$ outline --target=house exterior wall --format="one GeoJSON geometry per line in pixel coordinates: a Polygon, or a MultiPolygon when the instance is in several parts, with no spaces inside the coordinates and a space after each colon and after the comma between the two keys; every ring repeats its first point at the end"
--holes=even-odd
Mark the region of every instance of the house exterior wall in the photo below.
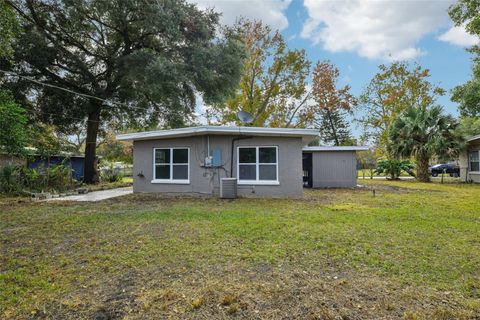
{"type": "Polygon", "coordinates": [[[459,160],[460,168],[460,177],[461,181],[469,182],[470,181],[477,183],[480,183],[480,173],[470,172],[469,167],[469,153],[472,151],[479,151],[480,149],[480,140],[475,140],[477,141],[470,142],[467,147],[467,151],[460,154],[459,160]]]}
{"type": "Polygon", "coordinates": [[[355,151],[324,151],[320,152],[312,152],[312,188],[346,188],[355,187],[357,184],[357,178],[356,165],[357,163],[355,151]]]}
{"type": "MultiPolygon", "coordinates": [[[[154,140],[134,141],[134,159],[133,164],[134,192],[153,192],[189,194],[188,193],[215,195],[219,194],[220,179],[230,175],[231,143],[236,136],[226,135],[212,135],[208,137],[204,135],[190,137],[154,140]],[[190,184],[160,183],[152,183],[153,175],[153,148],[171,148],[174,147],[190,147],[190,184]],[[221,150],[222,168],[204,168],[202,165],[207,154],[208,139],[211,153],[215,150],[221,150]],[[138,175],[142,173],[143,177],[138,175]]],[[[302,148],[303,144],[301,138],[270,137],[254,137],[247,139],[237,140],[234,145],[233,177],[237,177],[237,146],[278,146],[278,185],[238,185],[238,195],[243,196],[296,197],[301,197],[303,193],[302,176],[302,148]]]]}

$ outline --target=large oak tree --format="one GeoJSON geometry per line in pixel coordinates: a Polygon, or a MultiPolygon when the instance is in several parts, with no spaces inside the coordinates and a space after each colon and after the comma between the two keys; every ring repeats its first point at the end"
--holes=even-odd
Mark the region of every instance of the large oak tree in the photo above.
{"type": "Polygon", "coordinates": [[[4,62],[1,66],[29,78],[9,78],[11,90],[34,102],[34,113],[38,113],[42,120],[61,126],[74,125],[86,120],[85,181],[90,183],[97,181],[95,164],[97,137],[100,127],[112,120],[144,127],[160,122],[165,127],[181,126],[192,113],[195,106],[195,94],[199,92],[207,103],[214,103],[222,100],[231,93],[238,83],[244,50],[242,42],[229,30],[219,30],[218,15],[212,11],[201,11],[194,5],[181,0],[10,0],[6,3],[16,12],[23,30],[14,43],[14,63],[4,62]],[[74,94],[60,90],[56,87],[67,89],[79,94],[74,94]],[[39,85],[39,82],[54,86],[39,85]]]}

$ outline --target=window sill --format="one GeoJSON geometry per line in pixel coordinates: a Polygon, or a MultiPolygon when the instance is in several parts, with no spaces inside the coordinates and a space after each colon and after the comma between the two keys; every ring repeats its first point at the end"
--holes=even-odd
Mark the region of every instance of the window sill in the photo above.
{"type": "Polygon", "coordinates": [[[470,174],[479,175],[480,175],[480,171],[469,171],[468,173],[470,174]]]}
{"type": "Polygon", "coordinates": [[[165,180],[155,179],[150,181],[152,182],[150,183],[155,184],[190,184],[190,181],[188,180],[165,180]]]}
{"type": "Polygon", "coordinates": [[[265,181],[249,180],[238,180],[237,183],[239,185],[280,185],[279,181],[269,181],[263,180],[265,181]]]}

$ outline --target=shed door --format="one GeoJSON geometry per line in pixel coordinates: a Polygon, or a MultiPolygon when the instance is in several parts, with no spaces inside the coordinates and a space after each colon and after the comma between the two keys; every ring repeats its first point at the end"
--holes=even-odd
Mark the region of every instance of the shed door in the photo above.
{"type": "Polygon", "coordinates": [[[331,152],[318,152],[314,153],[312,166],[313,172],[313,187],[316,188],[356,187],[356,153],[353,151],[333,151],[331,152]]]}
{"type": "Polygon", "coordinates": [[[312,186],[312,153],[303,153],[303,165],[302,163],[303,169],[303,186],[311,188],[312,186]]]}

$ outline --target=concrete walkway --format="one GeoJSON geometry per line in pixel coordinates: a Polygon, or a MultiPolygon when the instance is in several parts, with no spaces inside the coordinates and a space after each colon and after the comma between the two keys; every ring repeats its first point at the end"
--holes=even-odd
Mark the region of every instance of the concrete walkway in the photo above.
{"type": "Polygon", "coordinates": [[[88,202],[89,201],[94,202],[112,198],[127,195],[133,193],[133,187],[123,187],[125,188],[120,188],[105,190],[89,192],[90,193],[79,195],[75,195],[58,198],[53,198],[45,200],[47,201],[84,201],[88,202]]]}

